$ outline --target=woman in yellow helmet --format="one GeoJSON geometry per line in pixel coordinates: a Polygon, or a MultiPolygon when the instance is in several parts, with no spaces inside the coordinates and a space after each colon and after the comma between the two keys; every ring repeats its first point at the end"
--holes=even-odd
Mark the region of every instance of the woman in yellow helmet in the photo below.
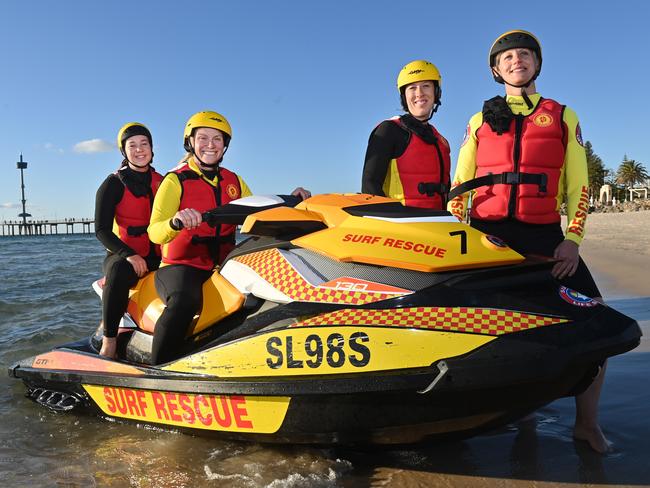
{"type": "MultiPolygon", "coordinates": [[[[489,50],[489,65],[494,79],[505,86],[505,97],[497,96],[485,102],[482,110],[470,119],[459,156],[448,208],[457,217],[464,220],[468,211],[468,193],[474,191],[469,216],[473,227],[500,238],[520,253],[544,255],[558,259],[551,273],[562,285],[602,302],[601,294],[587,267],[579,255],[579,245],[583,238],[589,202],[587,164],[578,118],[571,109],[553,100],[544,98],[537,93],[535,82],[541,71],[542,53],[540,43],[532,33],[515,29],[499,36],[489,50]],[[566,202],[568,220],[566,232],[561,229],[560,205],[566,202]]],[[[610,448],[598,424],[597,415],[599,398],[604,376],[604,367],[586,392],[576,397],[577,412],[574,437],[588,441],[595,451],[604,452],[610,448]]]]}
{"type": "Polygon", "coordinates": [[[100,355],[114,358],[116,354],[116,339],[119,323],[127,308],[129,289],[136,284],[137,280],[148,272],[158,268],[160,261],[160,248],[149,240],[147,231],[153,200],[162,178],[151,166],[153,156],[151,132],[141,123],[127,123],[118,131],[117,144],[124,158],[118,171],[108,176],[97,191],[95,210],[95,231],[97,237],[107,250],[107,256],[104,261],[103,267],[105,278],[102,295],[102,310],[104,334],[100,355]]]}
{"type": "Polygon", "coordinates": [[[449,145],[445,138],[428,122],[436,111],[441,102],[441,77],[439,71],[431,62],[418,60],[407,64],[398,75],[397,86],[402,106],[406,114],[382,122],[372,132],[369,139],[365,160],[362,179],[362,192],[399,199],[405,205],[444,210],[450,181],[450,152],[449,145]]]}
{"type": "MultiPolygon", "coordinates": [[[[156,288],[166,307],[157,322],[154,331],[151,362],[156,365],[173,359],[195,314],[200,310],[202,303],[202,285],[235,246],[235,226],[223,224],[212,227],[202,221],[202,213],[236,199],[251,195],[249,188],[241,177],[220,165],[232,138],[232,129],[226,118],[217,112],[205,111],[192,115],[185,126],[184,135],[184,147],[187,152],[186,156],[176,168],[166,175],[155,198],[149,229],[149,233],[153,241],[162,245],[162,266],[156,274],[156,288]]],[[[310,192],[298,187],[292,194],[306,198],[310,196],[310,192]]]]}

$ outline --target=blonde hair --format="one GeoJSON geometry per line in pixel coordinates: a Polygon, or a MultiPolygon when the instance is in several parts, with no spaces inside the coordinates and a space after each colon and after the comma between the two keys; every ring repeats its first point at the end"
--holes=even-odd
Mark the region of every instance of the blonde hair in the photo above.
{"type": "Polygon", "coordinates": [[[178,163],[178,165],[181,165],[189,161],[189,160],[192,156],[192,154],[188,152],[186,152],[186,153],[181,159],[178,163]]]}

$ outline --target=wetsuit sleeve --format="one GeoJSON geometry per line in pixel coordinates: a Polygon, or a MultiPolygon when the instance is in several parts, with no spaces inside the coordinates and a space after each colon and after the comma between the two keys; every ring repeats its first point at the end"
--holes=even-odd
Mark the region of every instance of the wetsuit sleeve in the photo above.
{"type": "Polygon", "coordinates": [[[584,237],[589,205],[588,188],[588,171],[586,155],[583,145],[581,132],[578,118],[574,111],[566,107],[562,116],[567,129],[567,143],[563,170],[560,180],[560,191],[566,191],[567,215],[566,239],[574,242],[579,245],[584,237]]]}
{"type": "Polygon", "coordinates": [[[370,136],[366,153],[362,177],[362,185],[361,189],[362,193],[366,193],[374,195],[385,196],[383,185],[386,178],[391,160],[401,155],[404,151],[408,143],[408,134],[392,121],[384,121],[375,128],[370,136]]]}
{"type": "Polygon", "coordinates": [[[113,231],[114,220],[117,206],[123,197],[124,187],[116,175],[109,175],[104,181],[96,193],[95,210],[95,233],[97,238],[107,250],[124,258],[137,254],[132,248],[124,243],[113,231]]]}
{"type": "Polygon", "coordinates": [[[240,198],[247,197],[252,195],[252,193],[250,189],[243,179],[238,174],[237,177],[239,181],[241,190],[241,194],[240,198]]]}
{"type": "Polygon", "coordinates": [[[169,173],[163,179],[154,199],[148,232],[150,240],[155,243],[160,244],[168,243],[178,235],[180,231],[174,230],[170,225],[172,219],[180,207],[182,188],[177,176],[175,173],[169,173]]]}
{"type": "MultiPolygon", "coordinates": [[[[478,140],[475,134],[483,122],[482,111],[472,117],[467,126],[465,135],[460,149],[454,176],[451,187],[452,189],[460,184],[472,179],[476,177],[476,157],[478,144],[478,140]]],[[[465,220],[467,215],[469,198],[469,193],[456,196],[453,200],[449,201],[447,207],[448,211],[461,220],[465,220]]]]}

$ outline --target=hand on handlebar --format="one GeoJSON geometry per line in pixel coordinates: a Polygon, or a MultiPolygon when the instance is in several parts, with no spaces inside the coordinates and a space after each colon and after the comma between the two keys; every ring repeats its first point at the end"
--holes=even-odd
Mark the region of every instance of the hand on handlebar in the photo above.
{"type": "Polygon", "coordinates": [[[301,187],[298,187],[292,191],[291,195],[301,197],[303,201],[304,200],[311,197],[311,192],[301,187]]]}
{"type": "Polygon", "coordinates": [[[192,208],[187,208],[178,211],[172,219],[173,227],[180,229],[184,228],[189,230],[197,228],[201,224],[203,220],[202,216],[200,212],[192,208]]]}

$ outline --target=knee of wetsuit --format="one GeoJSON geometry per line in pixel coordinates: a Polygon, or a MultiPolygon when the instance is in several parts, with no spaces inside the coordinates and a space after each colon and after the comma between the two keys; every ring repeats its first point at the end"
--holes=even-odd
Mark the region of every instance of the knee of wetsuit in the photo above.
{"type": "Polygon", "coordinates": [[[198,312],[202,305],[202,300],[200,296],[198,297],[192,294],[186,293],[180,292],[171,294],[168,299],[166,305],[168,309],[188,313],[194,314],[198,312]]]}

